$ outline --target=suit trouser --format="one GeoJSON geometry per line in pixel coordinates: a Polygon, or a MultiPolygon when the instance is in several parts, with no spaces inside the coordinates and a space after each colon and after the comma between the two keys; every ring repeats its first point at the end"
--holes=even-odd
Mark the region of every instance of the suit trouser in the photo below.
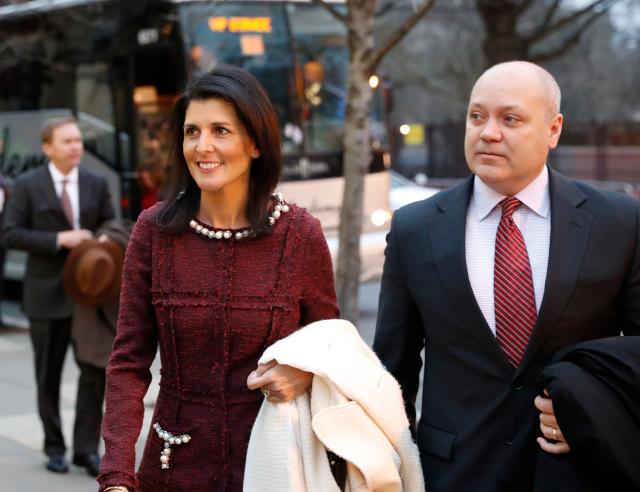
{"type": "MultiPolygon", "coordinates": [[[[34,352],[38,410],[45,434],[44,451],[48,455],[65,453],[66,449],[61,426],[60,411],[60,382],[65,357],[70,342],[71,318],[49,320],[31,319],[30,333],[34,352]]],[[[80,369],[80,375],[76,400],[76,415],[74,427],[74,451],[80,453],[93,453],[97,451],[102,417],[102,407],[105,383],[105,369],[78,362],[80,369]]]]}
{"type": "Polygon", "coordinates": [[[102,410],[104,397],[106,376],[106,369],[85,363],[76,359],[80,372],[76,402],[76,416],[74,426],[74,452],[84,454],[97,453],[103,415],[102,410]]]}

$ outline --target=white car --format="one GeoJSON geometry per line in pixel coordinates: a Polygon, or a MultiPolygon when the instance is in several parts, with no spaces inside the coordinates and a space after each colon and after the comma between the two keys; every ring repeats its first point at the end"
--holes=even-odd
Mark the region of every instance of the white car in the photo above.
{"type": "Polygon", "coordinates": [[[405,205],[411,203],[429,198],[439,192],[441,189],[425,186],[421,186],[399,174],[390,170],[391,179],[389,195],[389,201],[392,212],[395,211],[405,205]]]}
{"type": "MultiPolygon", "coordinates": [[[[361,282],[376,280],[381,277],[384,260],[384,250],[386,246],[386,236],[389,229],[392,213],[399,208],[410,203],[428,198],[441,190],[434,188],[421,186],[393,171],[389,171],[388,198],[388,208],[382,209],[377,209],[370,213],[370,221],[378,227],[377,229],[367,228],[373,224],[365,224],[360,239],[361,270],[360,277],[361,282]]],[[[335,271],[339,244],[339,238],[335,234],[325,234],[333,260],[335,271]]]]}

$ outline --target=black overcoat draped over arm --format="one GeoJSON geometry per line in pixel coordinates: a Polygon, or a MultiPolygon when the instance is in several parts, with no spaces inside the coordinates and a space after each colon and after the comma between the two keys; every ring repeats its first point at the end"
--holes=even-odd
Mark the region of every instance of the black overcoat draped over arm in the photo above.
{"type": "Polygon", "coordinates": [[[603,491],[630,492],[640,490],[640,336],[606,338],[580,343],[560,351],[543,371],[539,381],[540,390],[547,388],[554,402],[554,409],[558,423],[571,450],[570,454],[558,455],[547,454],[538,447],[536,437],[540,436],[538,412],[533,410],[521,430],[502,469],[502,490],[512,492],[596,492],[603,491]]]}

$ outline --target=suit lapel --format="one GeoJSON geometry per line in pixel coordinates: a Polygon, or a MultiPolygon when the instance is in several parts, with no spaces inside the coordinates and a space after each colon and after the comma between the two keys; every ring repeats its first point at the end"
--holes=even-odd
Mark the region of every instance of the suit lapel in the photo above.
{"type": "Polygon", "coordinates": [[[89,175],[82,169],[78,167],[78,182],[79,204],[79,220],[81,228],[85,228],[86,220],[85,216],[87,211],[90,210],[91,190],[91,181],[89,175]]]}
{"type": "Polygon", "coordinates": [[[572,292],[577,279],[588,242],[591,224],[591,215],[578,208],[576,208],[588,198],[573,182],[550,169],[551,230],[549,259],[543,299],[536,324],[522,362],[518,370],[519,375],[533,359],[545,340],[553,330],[572,292]]]}
{"type": "Polygon", "coordinates": [[[506,370],[512,371],[507,361],[496,342],[495,338],[478,305],[469,280],[466,264],[465,243],[466,215],[473,187],[473,175],[452,193],[447,195],[437,203],[442,213],[429,222],[429,233],[437,271],[451,304],[458,313],[467,327],[470,334],[475,337],[488,353],[502,364],[506,370]]]}

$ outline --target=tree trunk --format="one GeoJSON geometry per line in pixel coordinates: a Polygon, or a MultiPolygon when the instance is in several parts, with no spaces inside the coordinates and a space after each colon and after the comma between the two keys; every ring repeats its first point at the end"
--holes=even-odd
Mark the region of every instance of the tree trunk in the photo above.
{"type": "Polygon", "coordinates": [[[477,7],[486,28],[486,36],[483,47],[487,60],[487,66],[492,66],[497,63],[514,60],[528,59],[528,45],[519,35],[517,31],[517,25],[520,13],[516,4],[511,0],[477,0],[477,7]]]}
{"type": "Polygon", "coordinates": [[[376,4],[376,0],[350,0],[347,22],[350,56],[347,103],[344,133],[344,159],[343,163],[345,182],[342,204],[339,235],[340,243],[336,276],[338,301],[342,312],[342,317],[351,321],[357,326],[358,316],[358,297],[360,266],[360,258],[359,247],[362,225],[364,182],[372,157],[370,145],[369,120],[372,92],[368,82],[369,76],[369,67],[374,46],[374,36],[373,32],[376,4]]]}

